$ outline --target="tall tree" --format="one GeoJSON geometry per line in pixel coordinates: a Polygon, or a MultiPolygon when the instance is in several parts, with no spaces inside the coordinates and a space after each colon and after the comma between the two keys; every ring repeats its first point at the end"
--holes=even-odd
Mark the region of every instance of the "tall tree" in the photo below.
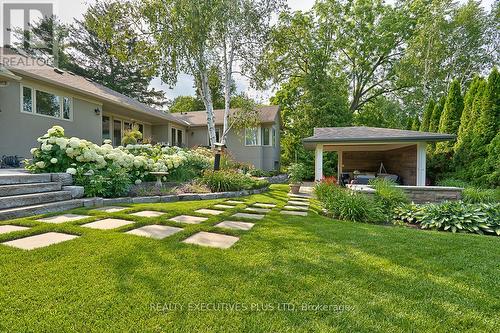
{"type": "MultiPolygon", "coordinates": [[[[438,132],[442,133],[453,134],[457,134],[464,105],[459,80],[453,80],[450,87],[443,110],[440,120],[438,132]]],[[[443,152],[448,154],[452,152],[453,144],[454,143],[446,141],[448,142],[439,142],[436,146],[436,152],[443,152]]]]}
{"type": "Polygon", "coordinates": [[[435,101],[431,98],[428,103],[423,114],[423,117],[421,125],[419,130],[424,132],[428,132],[429,128],[430,122],[435,105],[435,101]]]}
{"type": "Polygon", "coordinates": [[[411,126],[411,130],[415,131],[419,131],[421,124],[420,120],[418,116],[419,115],[415,115],[411,126]]]}
{"type": "Polygon", "coordinates": [[[438,132],[441,116],[444,106],[446,100],[446,96],[442,96],[436,104],[433,110],[429,125],[429,132],[438,132]]]}

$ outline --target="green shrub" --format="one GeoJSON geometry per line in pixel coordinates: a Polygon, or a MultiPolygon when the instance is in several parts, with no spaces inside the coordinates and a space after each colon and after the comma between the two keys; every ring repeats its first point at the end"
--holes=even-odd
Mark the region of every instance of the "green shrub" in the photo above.
{"type": "Polygon", "coordinates": [[[496,203],[500,202],[500,189],[482,189],[473,187],[469,187],[464,189],[463,194],[463,201],[467,203],[496,203]]]}
{"type": "Polygon", "coordinates": [[[396,187],[396,183],[390,180],[382,178],[377,178],[370,181],[370,185],[375,189],[375,200],[381,207],[388,216],[393,212],[394,208],[409,203],[408,197],[404,191],[400,188],[396,187]]]}
{"type": "Polygon", "coordinates": [[[439,180],[437,183],[438,186],[451,187],[455,187],[464,188],[469,186],[469,184],[467,182],[460,179],[452,178],[444,178],[446,179],[439,180]]]}
{"type": "Polygon", "coordinates": [[[74,177],[75,185],[84,186],[85,194],[88,197],[102,197],[107,198],[124,196],[127,195],[131,185],[132,184],[130,176],[125,169],[114,166],[109,166],[108,168],[102,169],[85,169],[81,167],[77,168],[77,171],[74,177]]]}
{"type": "Polygon", "coordinates": [[[395,213],[394,220],[420,225],[422,229],[430,229],[457,232],[500,235],[500,204],[467,204],[460,201],[454,202],[446,202],[438,204],[410,205],[396,208],[395,213]]]}
{"type": "Polygon", "coordinates": [[[222,170],[218,171],[206,171],[200,181],[203,184],[209,187],[212,192],[216,192],[237,191],[245,189],[251,189],[262,188],[267,186],[270,184],[265,180],[257,180],[253,178],[238,172],[227,170],[222,170]]]}
{"type": "Polygon", "coordinates": [[[366,195],[348,190],[331,183],[321,182],[315,186],[315,193],[318,199],[327,211],[335,218],[357,222],[378,223],[384,222],[386,218],[383,211],[375,201],[366,195]]]}
{"type": "Polygon", "coordinates": [[[139,130],[139,129],[138,125],[134,125],[131,129],[126,130],[122,139],[121,142],[123,146],[132,145],[136,145],[143,137],[142,133],[139,130]]]}

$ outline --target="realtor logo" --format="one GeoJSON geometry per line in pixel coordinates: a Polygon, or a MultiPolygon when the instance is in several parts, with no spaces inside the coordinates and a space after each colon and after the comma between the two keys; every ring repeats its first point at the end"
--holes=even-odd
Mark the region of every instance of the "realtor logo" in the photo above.
{"type": "MultiPolygon", "coordinates": [[[[35,17],[49,18],[53,16],[53,12],[54,8],[52,3],[3,3],[1,9],[1,27],[2,31],[1,35],[2,39],[0,45],[7,48],[14,47],[13,43],[16,29],[21,29],[25,32],[30,31],[30,22],[32,22],[35,17]],[[15,16],[16,21],[12,22],[15,16]],[[22,16],[22,20],[20,23],[19,20],[22,16]]],[[[20,44],[24,48],[35,48],[46,47],[43,45],[32,46],[29,42],[30,38],[29,32],[28,34],[21,34],[23,39],[20,44]]]]}

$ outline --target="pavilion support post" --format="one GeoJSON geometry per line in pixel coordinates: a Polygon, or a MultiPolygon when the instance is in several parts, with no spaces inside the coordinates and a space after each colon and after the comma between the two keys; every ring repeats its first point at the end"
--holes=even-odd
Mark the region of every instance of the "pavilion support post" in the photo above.
{"type": "Polygon", "coordinates": [[[323,146],[322,144],[318,144],[316,145],[315,154],[315,181],[321,181],[323,177],[323,146]]]}
{"type": "Polygon", "coordinates": [[[416,185],[419,186],[425,186],[426,184],[426,142],[419,142],[417,145],[417,174],[416,185]]]}

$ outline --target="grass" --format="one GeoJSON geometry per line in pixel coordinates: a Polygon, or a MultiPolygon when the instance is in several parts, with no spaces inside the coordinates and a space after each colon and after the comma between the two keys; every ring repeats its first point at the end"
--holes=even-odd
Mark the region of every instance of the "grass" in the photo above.
{"type": "Polygon", "coordinates": [[[278,211],[286,202],[286,187],[274,185],[269,193],[247,197],[248,202],[278,202],[278,207],[250,231],[229,232],[212,226],[239,209],[210,219],[199,225],[181,225],[185,230],[161,241],[122,234],[138,226],[156,223],[180,226],[167,218],[181,214],[192,214],[197,208],[207,208],[223,200],[133,205],[128,212],[149,209],[166,211],[166,215],[153,219],[134,217],[122,212],[111,214],[80,209],[71,212],[93,215],[90,219],[58,225],[38,223],[31,218],[8,222],[20,225],[33,226],[32,230],[0,236],[0,242],[46,231],[58,231],[81,235],[79,239],[28,252],[0,245],[0,331],[103,332],[333,332],[470,331],[483,332],[500,330],[498,314],[500,310],[500,238],[475,235],[445,233],[331,220],[311,212],[307,218],[280,215],[278,211]],[[229,251],[184,244],[179,242],[199,230],[221,232],[242,237],[229,251]],[[78,226],[103,216],[112,216],[137,221],[136,225],[109,231],[87,229],[78,226]]]}

